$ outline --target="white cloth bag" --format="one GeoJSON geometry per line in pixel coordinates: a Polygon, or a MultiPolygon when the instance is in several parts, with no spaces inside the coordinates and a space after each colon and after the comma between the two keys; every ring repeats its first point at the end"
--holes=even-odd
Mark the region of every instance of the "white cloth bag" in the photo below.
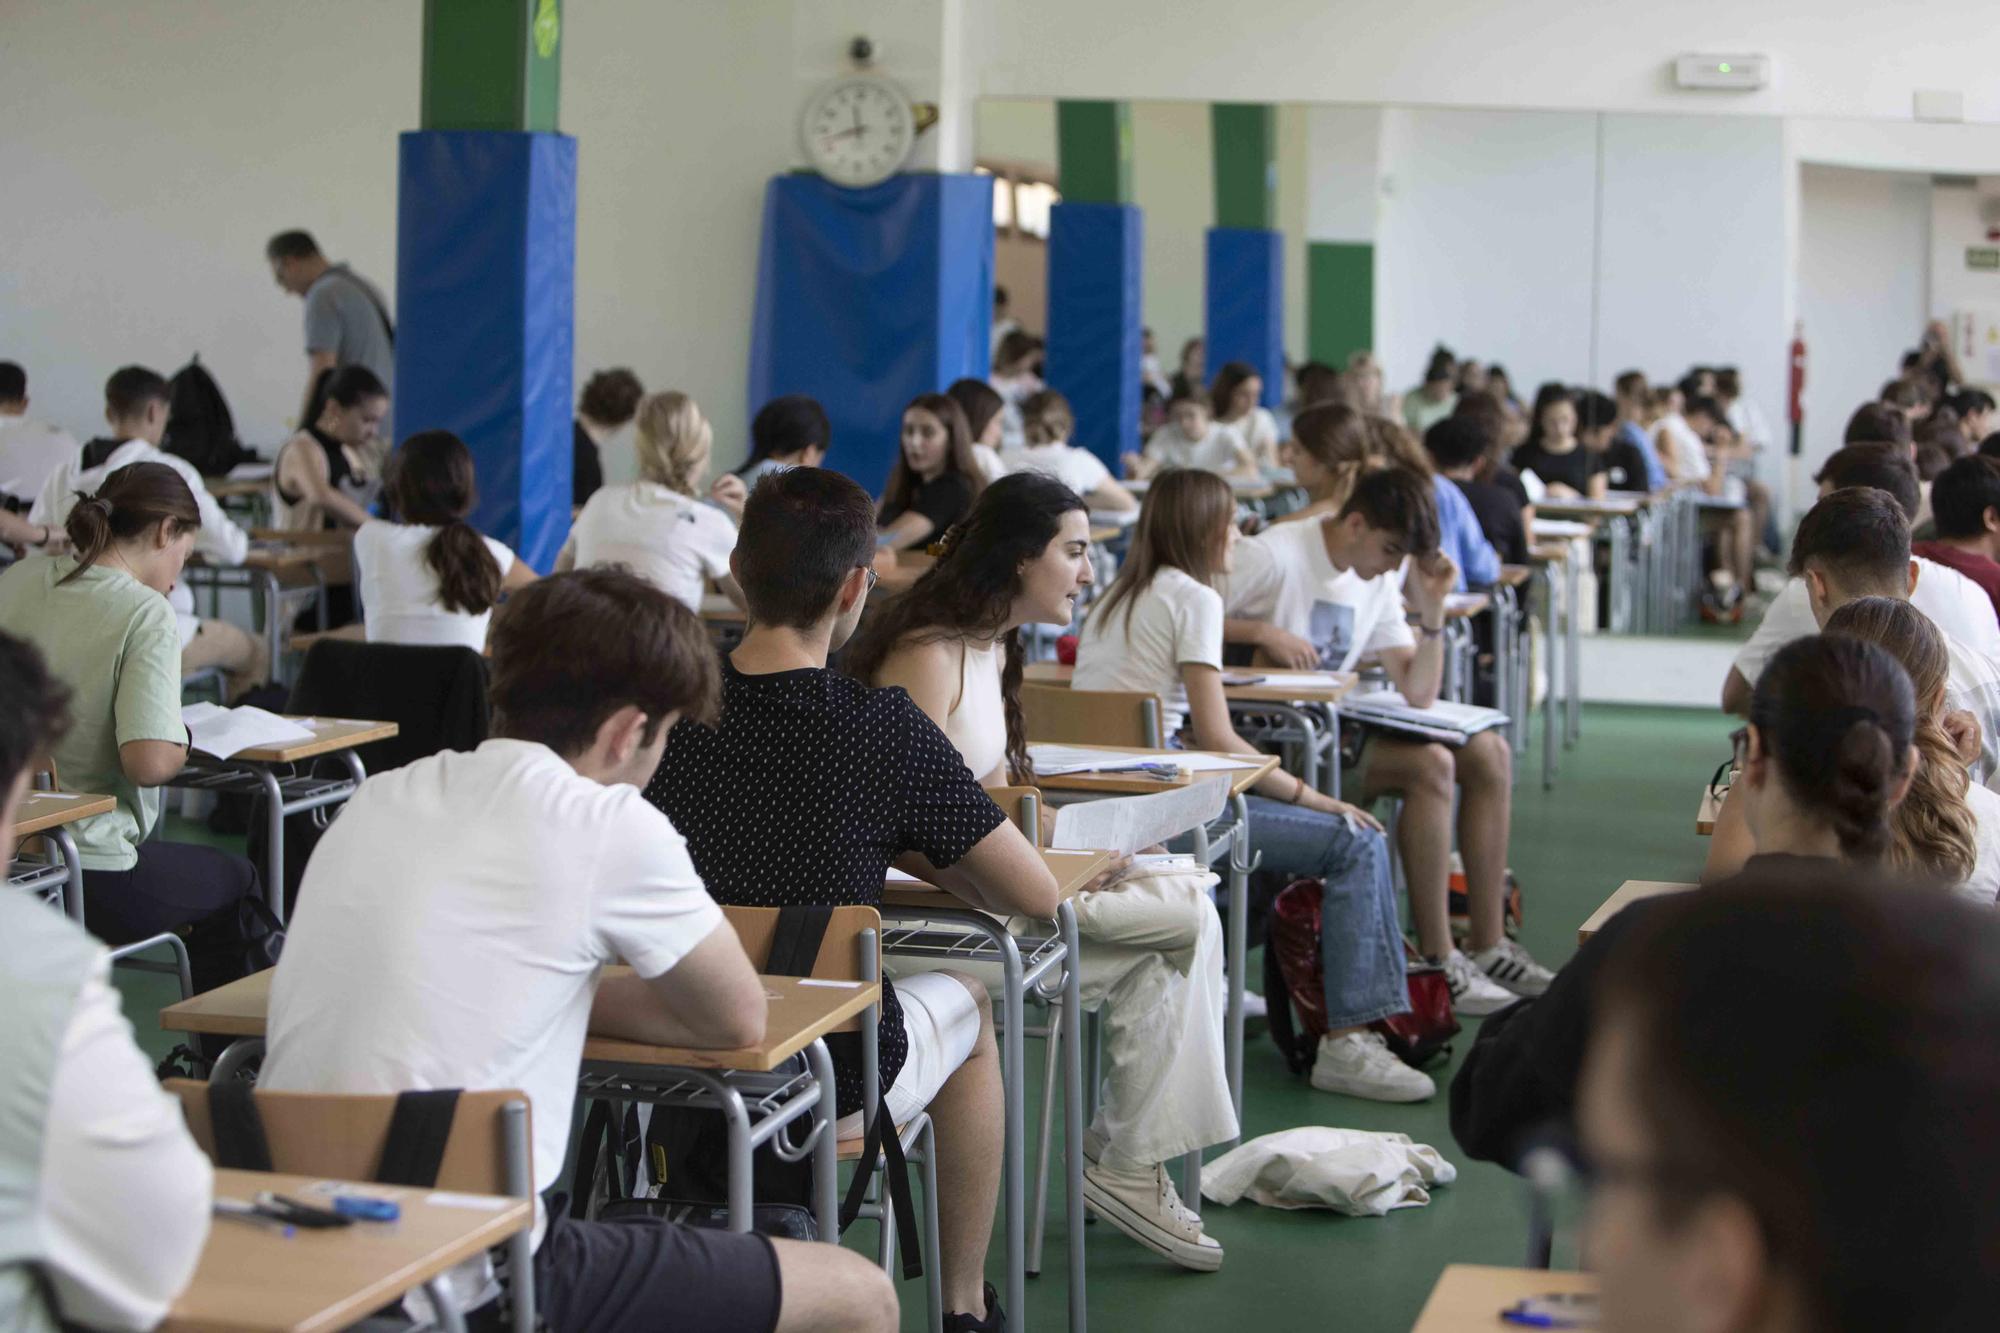
{"type": "Polygon", "coordinates": [[[1246,1197],[1265,1206],[1289,1209],[1326,1207],[1350,1216],[1381,1216],[1393,1209],[1422,1206],[1430,1201],[1430,1188],[1455,1181],[1457,1170],[1432,1147],[1415,1143],[1404,1134],[1311,1126],[1259,1136],[1207,1165],[1202,1176],[1202,1195],[1226,1206],[1246,1197]]]}

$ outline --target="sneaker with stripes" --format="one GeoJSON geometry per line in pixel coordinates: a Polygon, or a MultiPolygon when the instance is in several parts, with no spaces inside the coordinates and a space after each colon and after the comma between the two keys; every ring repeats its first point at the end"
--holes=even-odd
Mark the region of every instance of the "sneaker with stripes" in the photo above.
{"type": "Polygon", "coordinates": [[[1539,996],[1548,989],[1554,974],[1540,964],[1515,940],[1503,937],[1495,946],[1472,955],[1472,962],[1492,981],[1518,996],[1539,996]]]}

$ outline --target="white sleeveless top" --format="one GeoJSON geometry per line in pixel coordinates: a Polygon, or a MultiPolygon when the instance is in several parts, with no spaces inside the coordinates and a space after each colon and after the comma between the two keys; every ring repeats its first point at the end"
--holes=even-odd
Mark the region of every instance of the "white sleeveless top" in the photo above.
{"type": "MultiPolygon", "coordinates": [[[[997,643],[980,648],[968,643],[962,646],[959,698],[945,720],[944,732],[960,753],[974,777],[983,780],[1004,766],[1007,738],[1001,679],[1004,651],[997,643]]],[[[1002,772],[1000,778],[1004,784],[1008,775],[1002,772]]]]}

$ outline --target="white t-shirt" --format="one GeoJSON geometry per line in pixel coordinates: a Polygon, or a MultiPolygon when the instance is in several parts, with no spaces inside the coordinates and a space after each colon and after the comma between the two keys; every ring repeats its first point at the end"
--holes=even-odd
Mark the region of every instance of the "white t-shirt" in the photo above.
{"type": "Polygon", "coordinates": [[[1281,438],[1276,418],[1269,409],[1260,405],[1253,408],[1249,414],[1240,420],[1226,424],[1243,439],[1257,468],[1276,468],[1278,464],[1278,449],[1281,438]]]}
{"type": "Polygon", "coordinates": [[[1169,420],[1149,437],[1144,450],[1146,459],[1156,467],[1198,469],[1225,475],[1235,475],[1254,470],[1254,462],[1242,437],[1233,426],[1212,422],[1207,433],[1199,439],[1191,439],[1183,433],[1176,422],[1169,420]]]}
{"type": "Polygon", "coordinates": [[[1224,603],[1221,595],[1177,567],[1159,568],[1149,588],[1107,616],[1096,609],[1086,618],[1079,639],[1072,688],[1087,690],[1151,692],[1163,699],[1163,724],[1167,738],[1178,733],[1187,721],[1188,702],[1180,667],[1190,663],[1222,670],[1224,603]]]}
{"type": "Polygon", "coordinates": [[[1407,624],[1401,590],[1405,571],[1399,568],[1370,581],[1333,565],[1326,551],[1322,520],[1277,525],[1235,548],[1234,572],[1217,579],[1228,617],[1267,621],[1320,647],[1322,670],[1351,671],[1360,658],[1393,648],[1416,647],[1416,637],[1407,624]]]}
{"type": "MultiPolygon", "coordinates": [[[[190,487],[201,519],[194,550],[216,565],[241,565],[249,550],[249,534],[232,521],[209,491],[199,471],[188,461],[136,438],[120,445],[96,468],[80,469],[80,457],[64,463],[51,473],[30,513],[31,523],[61,526],[75,504],[78,491],[93,495],[111,473],[134,463],[155,462],[171,466],[190,487]]],[[[168,597],[176,615],[182,648],[192,641],[200,624],[191,592],[183,582],[176,582],[168,597]]]]}
{"type": "Polygon", "coordinates": [[[671,969],[723,922],[672,825],[631,786],[598,784],[541,744],[492,738],[472,752],[446,752],[368,778],[321,839],[308,865],[270,996],[267,1056],[259,1086],[281,1090],[375,1094],[444,1088],[525,1090],[531,1101],[535,1189],[557,1180],[565,1158],[583,1043],[601,966],[622,960],[648,979],[671,969]]]}
{"type": "MultiPolygon", "coordinates": [[[[1978,719],[1982,733],[1982,757],[1971,766],[1973,782],[1980,783],[2000,772],[2000,665],[1996,665],[1994,652],[1971,648],[1954,627],[1955,623],[1978,631],[1981,617],[1992,622],[1991,603],[1980,593],[1978,607],[1967,607],[1952,579],[1979,589],[1954,571],[1917,556],[1919,579],[1910,601],[1940,628],[1951,660],[1946,702],[1949,709],[1970,711],[1978,719]]],[[[1751,639],[1739,651],[1733,666],[1753,688],[1773,656],[1790,641],[1820,633],[1803,579],[1791,579],[1771,603],[1751,639]]]]}
{"type": "Polygon", "coordinates": [[[707,580],[727,576],[738,532],[727,513],[648,480],[624,486],[602,488],[585,503],[558,563],[572,561],[576,569],[622,563],[692,609],[699,612],[707,580]]]}
{"type": "Polygon", "coordinates": [[[73,437],[58,428],[24,416],[0,414],[0,492],[32,505],[57,468],[66,464],[75,469],[82,448],[73,437]]]}
{"type": "Polygon", "coordinates": [[[2000,900],[2000,795],[1975,782],[1967,790],[1967,803],[1976,817],[1975,847],[1976,857],[1972,873],[1964,883],[1956,887],[1961,895],[1983,906],[1992,907],[2000,900]]]}
{"type": "Polygon", "coordinates": [[[1008,473],[1036,471],[1060,480],[1081,497],[1087,497],[1113,478],[1104,463],[1088,451],[1062,442],[1036,445],[1004,446],[1000,452],[1001,463],[1008,473]]]}
{"type": "Polygon", "coordinates": [[[989,484],[1006,474],[1006,469],[1002,463],[997,450],[990,446],[981,444],[973,444],[972,451],[976,462],[985,481],[989,484]]]}
{"type": "MultiPolygon", "coordinates": [[[[464,646],[478,653],[485,648],[491,608],[476,614],[446,609],[440,602],[440,582],[427,560],[428,547],[439,528],[371,520],[356,530],[352,547],[368,642],[426,646],[464,646]]],[[[504,578],[517,557],[505,544],[482,534],[482,539],[504,578]]]]}
{"type": "Polygon", "coordinates": [[[1678,482],[1704,482],[1710,476],[1711,466],[1703,442],[1681,414],[1667,414],[1656,423],[1656,443],[1671,457],[1671,466],[1678,482]]]}

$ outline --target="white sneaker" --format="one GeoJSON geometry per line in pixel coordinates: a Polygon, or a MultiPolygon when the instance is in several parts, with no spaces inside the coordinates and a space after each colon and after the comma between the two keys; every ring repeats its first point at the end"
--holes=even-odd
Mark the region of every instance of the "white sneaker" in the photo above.
{"type": "Polygon", "coordinates": [[[1150,1250],[1165,1257],[1184,1269],[1206,1272],[1219,1270],[1225,1253],[1220,1243],[1205,1235],[1199,1215],[1186,1208],[1164,1166],[1128,1173],[1093,1164],[1084,1171],[1084,1200],[1092,1212],[1150,1250]]]}
{"type": "Polygon", "coordinates": [[[1243,997],[1242,1012],[1246,1021],[1268,1018],[1268,1005],[1266,999],[1261,993],[1245,990],[1243,997]]]}
{"type": "Polygon", "coordinates": [[[1377,1032],[1365,1031],[1321,1037],[1310,1081],[1315,1089],[1383,1102],[1414,1102],[1435,1096],[1435,1084],[1428,1075],[1404,1063],[1389,1050],[1385,1038],[1377,1032]]]}
{"type": "Polygon", "coordinates": [[[1547,990],[1554,977],[1554,973],[1541,965],[1514,939],[1503,937],[1495,946],[1471,956],[1472,963],[1491,980],[1517,996],[1539,996],[1547,990]]]}
{"type": "Polygon", "coordinates": [[[1476,1017],[1489,1015],[1513,1003],[1516,997],[1487,977],[1461,949],[1453,948],[1442,964],[1451,993],[1455,1014],[1476,1017]]]}

